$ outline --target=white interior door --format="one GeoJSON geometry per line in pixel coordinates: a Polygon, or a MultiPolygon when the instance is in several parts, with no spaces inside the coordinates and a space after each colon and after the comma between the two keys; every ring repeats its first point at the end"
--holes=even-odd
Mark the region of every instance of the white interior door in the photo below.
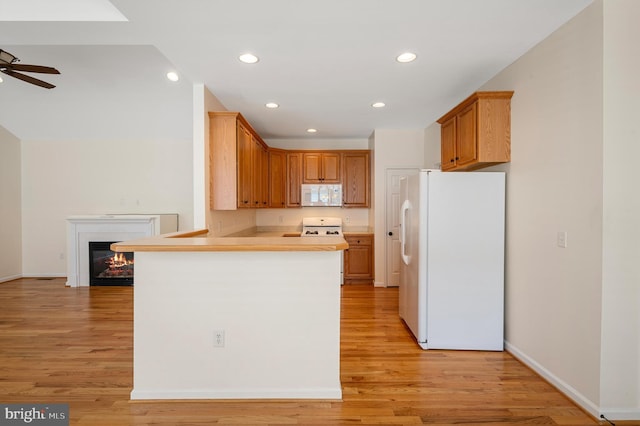
{"type": "Polygon", "coordinates": [[[410,174],[412,170],[415,174],[415,169],[391,169],[387,169],[386,174],[386,267],[387,274],[386,287],[398,286],[400,281],[400,268],[401,260],[399,234],[400,214],[400,208],[403,201],[400,195],[400,178],[410,174]]]}

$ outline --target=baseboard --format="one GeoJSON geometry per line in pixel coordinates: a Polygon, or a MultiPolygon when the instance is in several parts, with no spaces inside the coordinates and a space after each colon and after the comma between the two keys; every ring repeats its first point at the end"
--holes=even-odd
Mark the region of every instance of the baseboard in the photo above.
{"type": "Polygon", "coordinates": [[[619,409],[611,408],[613,409],[606,408],[602,408],[601,411],[602,413],[607,419],[615,421],[636,421],[640,420],[640,409],[619,409]]]}
{"type": "Polygon", "coordinates": [[[22,274],[23,279],[24,278],[62,278],[66,277],[66,273],[37,273],[33,274],[29,273],[27,274],[22,274]]]}
{"type": "Polygon", "coordinates": [[[374,281],[374,287],[386,287],[385,283],[384,282],[380,282],[374,281]]]}
{"type": "MultiPolygon", "coordinates": [[[[533,370],[553,386],[578,405],[584,410],[598,420],[601,412],[599,407],[567,383],[556,376],[540,364],[513,345],[505,340],[505,350],[511,354],[521,362],[533,370]]],[[[610,417],[603,413],[608,419],[617,419],[614,417],[610,417]]]]}
{"type": "Polygon", "coordinates": [[[23,277],[21,274],[16,274],[18,275],[13,275],[2,277],[0,277],[0,283],[1,283],[14,280],[19,279],[23,277]]]}
{"type": "Polygon", "coordinates": [[[187,391],[183,390],[132,390],[130,394],[130,400],[169,399],[277,399],[309,399],[338,400],[342,400],[342,391],[340,387],[337,388],[317,389],[266,389],[224,390],[208,389],[187,391]]]}

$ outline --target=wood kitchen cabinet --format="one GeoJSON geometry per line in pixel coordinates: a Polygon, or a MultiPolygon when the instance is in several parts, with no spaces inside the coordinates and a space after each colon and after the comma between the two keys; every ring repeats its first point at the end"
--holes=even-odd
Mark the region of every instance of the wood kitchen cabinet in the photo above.
{"type": "Polygon", "coordinates": [[[253,189],[252,184],[252,158],[254,151],[253,143],[251,133],[239,120],[237,123],[237,203],[236,207],[250,207],[252,200],[252,193],[253,189]]]}
{"type": "Polygon", "coordinates": [[[300,152],[287,152],[287,166],[286,201],[286,207],[301,207],[301,194],[302,172],[302,162],[303,154],[300,152]]]}
{"type": "Polygon", "coordinates": [[[287,204],[287,155],[286,151],[278,149],[269,149],[269,155],[269,208],[284,208],[287,204]]]}
{"type": "Polygon", "coordinates": [[[443,171],[470,171],[510,161],[510,100],[514,91],[503,91],[499,92],[476,92],[438,120],[441,125],[441,166],[443,171]]]}
{"type": "Polygon", "coordinates": [[[370,204],[370,152],[366,150],[294,151],[282,149],[269,148],[239,112],[209,112],[210,210],[234,210],[240,208],[268,208],[301,207],[301,183],[314,183],[343,184],[343,207],[359,207],[368,208],[370,204]]]}
{"type": "Polygon", "coordinates": [[[303,178],[302,183],[309,184],[321,183],[326,184],[341,182],[341,154],[337,152],[305,152],[303,155],[303,178]]]}
{"type": "Polygon", "coordinates": [[[343,202],[343,207],[357,207],[368,208],[370,205],[370,158],[369,151],[355,151],[351,152],[342,152],[342,180],[343,202]]]}
{"type": "Polygon", "coordinates": [[[250,207],[257,208],[263,208],[268,206],[268,152],[265,144],[252,135],[251,140],[251,174],[250,178],[251,186],[251,203],[250,207]]]}
{"type": "Polygon", "coordinates": [[[269,208],[270,184],[270,179],[269,156],[269,150],[265,144],[261,150],[261,163],[262,167],[261,174],[261,200],[263,208],[269,208]]]}
{"type": "Polygon", "coordinates": [[[372,282],[374,278],[374,238],[373,234],[362,233],[364,234],[350,234],[343,236],[349,245],[348,249],[344,251],[344,275],[345,285],[357,281],[361,281],[372,282]]]}
{"type": "Polygon", "coordinates": [[[265,207],[268,203],[268,190],[264,180],[268,178],[268,167],[267,146],[239,112],[209,112],[210,133],[209,142],[210,190],[210,209],[215,210],[234,210],[238,208],[248,208],[265,207]]]}

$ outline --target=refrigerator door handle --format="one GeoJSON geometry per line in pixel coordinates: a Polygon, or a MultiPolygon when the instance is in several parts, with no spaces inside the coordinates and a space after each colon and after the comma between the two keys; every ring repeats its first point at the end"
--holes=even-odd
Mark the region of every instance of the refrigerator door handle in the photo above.
{"type": "Polygon", "coordinates": [[[402,260],[405,265],[409,265],[410,261],[410,257],[406,253],[406,215],[410,207],[410,203],[409,200],[405,200],[401,206],[400,219],[400,229],[401,227],[399,238],[401,245],[401,254],[402,260]]]}

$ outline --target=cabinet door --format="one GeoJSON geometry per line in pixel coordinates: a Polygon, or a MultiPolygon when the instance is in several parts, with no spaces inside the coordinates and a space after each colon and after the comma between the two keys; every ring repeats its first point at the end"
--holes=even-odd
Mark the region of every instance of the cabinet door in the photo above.
{"type": "Polygon", "coordinates": [[[370,178],[369,157],[369,153],[344,153],[342,157],[343,168],[342,175],[343,207],[369,207],[370,189],[370,178]]]}
{"type": "Polygon", "coordinates": [[[261,198],[260,196],[261,207],[265,208],[269,207],[269,155],[268,150],[265,146],[261,144],[261,156],[260,160],[261,164],[261,174],[259,178],[260,180],[261,192],[260,190],[261,198]]]}
{"type": "Polygon", "coordinates": [[[340,153],[321,153],[321,177],[322,183],[341,183],[341,168],[340,170],[341,157],[340,153]]]}
{"type": "Polygon", "coordinates": [[[322,157],[320,153],[304,153],[302,158],[303,164],[303,183],[322,183],[322,157]]]}
{"type": "Polygon", "coordinates": [[[287,199],[286,201],[287,207],[301,207],[301,199],[302,167],[303,156],[302,153],[287,153],[287,199]]]}
{"type": "Polygon", "coordinates": [[[237,191],[237,203],[238,207],[251,207],[252,195],[252,187],[251,183],[252,169],[251,156],[252,158],[252,138],[250,133],[241,123],[237,123],[237,155],[238,161],[237,174],[238,178],[237,191]]]}
{"type": "Polygon", "coordinates": [[[350,247],[344,253],[344,280],[369,280],[373,279],[373,241],[371,236],[349,236],[345,238],[350,247]]]}
{"type": "Polygon", "coordinates": [[[456,164],[455,158],[456,154],[455,150],[456,144],[456,117],[454,117],[441,125],[441,167],[443,171],[455,168],[456,164]]]}
{"type": "Polygon", "coordinates": [[[287,189],[286,154],[282,151],[270,150],[269,155],[269,207],[274,208],[282,208],[286,207],[286,187],[287,189]]]}
{"type": "Polygon", "coordinates": [[[307,152],[303,154],[303,183],[326,183],[328,184],[341,182],[340,153],[324,152],[315,152],[313,153],[307,152]]]}
{"type": "Polygon", "coordinates": [[[261,192],[261,185],[260,178],[262,174],[261,153],[261,148],[258,140],[252,136],[251,147],[251,201],[250,203],[251,207],[256,208],[260,207],[261,192]]]}
{"type": "Polygon", "coordinates": [[[456,120],[456,136],[457,140],[456,147],[456,165],[461,166],[477,161],[477,103],[473,103],[458,114],[456,120]]]}

